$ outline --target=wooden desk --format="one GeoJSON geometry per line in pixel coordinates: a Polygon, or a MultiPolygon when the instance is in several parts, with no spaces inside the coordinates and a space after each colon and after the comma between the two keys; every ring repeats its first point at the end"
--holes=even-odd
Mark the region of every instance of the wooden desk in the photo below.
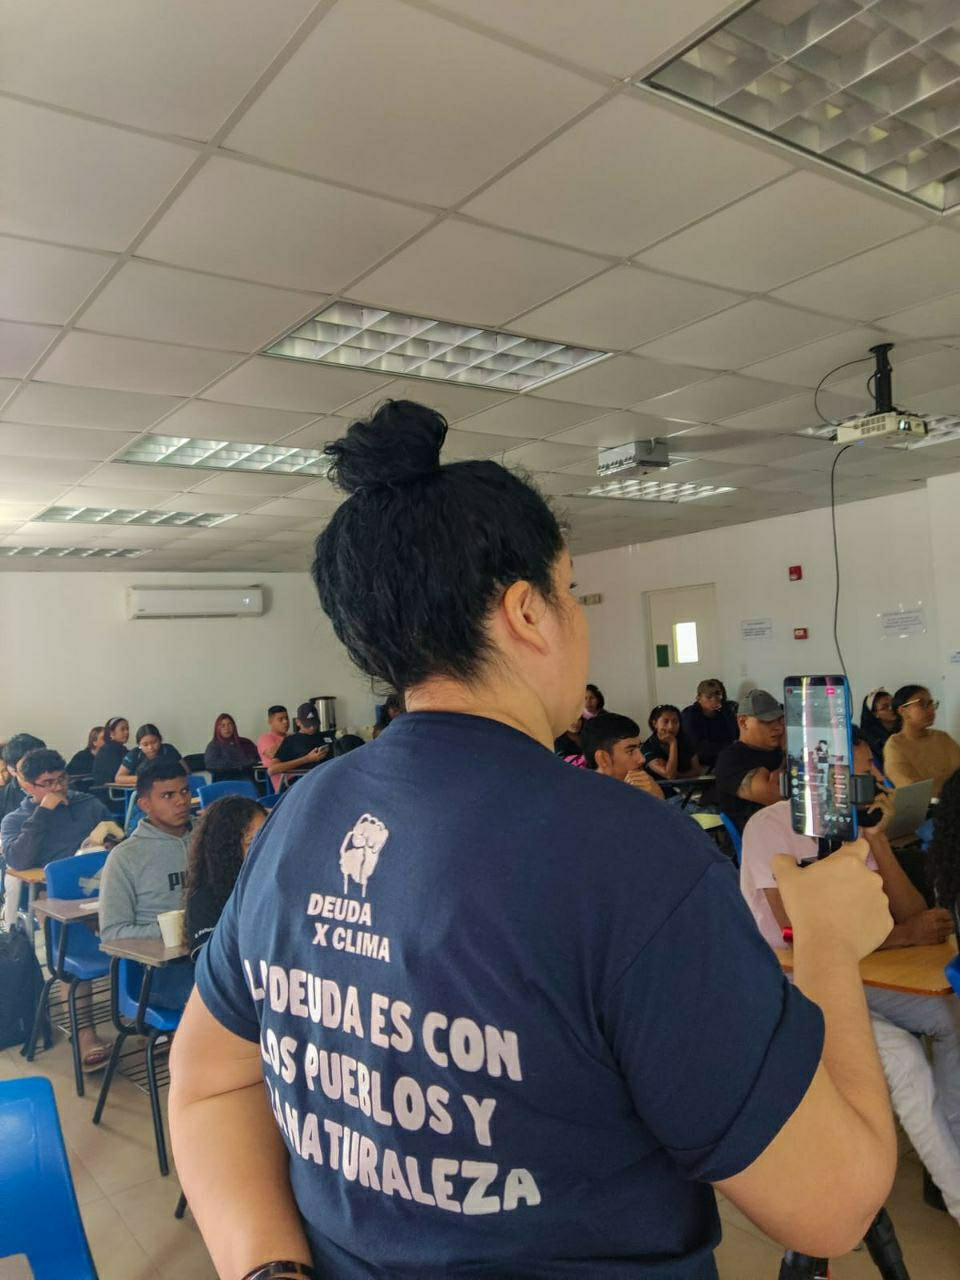
{"type": "MultiPolygon", "coordinates": [[[[946,996],[954,994],[944,972],[945,967],[957,954],[957,941],[952,937],[943,943],[933,946],[898,948],[876,951],[860,962],[860,973],[864,985],[911,994],[933,996],[946,996]]],[[[777,952],[782,967],[789,973],[793,968],[793,952],[791,947],[777,952]]]]}
{"type": "Polygon", "coordinates": [[[38,892],[45,884],[45,870],[41,867],[37,867],[19,870],[7,866],[5,874],[28,885],[28,900],[26,912],[26,917],[29,934],[32,938],[35,925],[35,909],[38,892]]]}
{"type": "Polygon", "coordinates": [[[101,940],[100,946],[102,951],[119,959],[128,959],[150,968],[159,968],[169,963],[189,956],[190,948],[184,944],[171,948],[165,946],[162,939],[146,938],[126,938],[109,941],[101,940]]]}
{"type": "Polygon", "coordinates": [[[37,915],[46,916],[61,923],[68,924],[83,920],[91,920],[96,923],[98,919],[99,899],[95,897],[87,899],[61,899],[46,897],[37,902],[34,909],[37,915]]]}
{"type": "Polygon", "coordinates": [[[0,1280],[33,1280],[34,1275],[27,1256],[23,1254],[18,1254],[0,1258],[0,1280]]]}
{"type": "Polygon", "coordinates": [[[697,777],[668,779],[662,777],[656,773],[650,772],[650,776],[663,788],[672,788],[685,793],[680,806],[684,810],[689,803],[695,790],[715,781],[715,775],[704,774],[697,777]]]}

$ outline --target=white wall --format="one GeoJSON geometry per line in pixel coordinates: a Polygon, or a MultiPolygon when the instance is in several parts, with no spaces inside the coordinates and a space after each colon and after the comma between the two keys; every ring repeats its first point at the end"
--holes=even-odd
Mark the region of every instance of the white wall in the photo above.
{"type": "Polygon", "coordinates": [[[166,737],[185,752],[202,751],[211,735],[215,715],[226,710],[235,716],[241,734],[255,739],[265,728],[266,706],[279,701],[291,710],[309,695],[336,694],[339,726],[370,724],[375,700],[367,680],[354,670],[319,607],[306,574],[229,574],[4,572],[0,574],[0,739],[22,730],[34,732],[68,755],[85,744],[88,727],[117,714],[129,717],[132,732],[144,721],[156,722],[166,737]],[[148,581],[153,584],[261,583],[270,606],[262,618],[247,619],[125,620],[125,588],[148,581]]]}
{"type": "MultiPolygon", "coordinates": [[[[588,609],[592,641],[591,677],[604,691],[609,706],[644,719],[654,700],[644,592],[656,589],[715,583],[723,677],[733,697],[748,685],[780,690],[785,674],[833,673],[838,667],[832,636],[833,558],[829,508],[587,555],[577,558],[575,572],[579,592],[602,592],[604,602],[588,609]],[[739,622],[756,616],[774,620],[773,640],[743,641],[739,622]],[[787,567],[800,563],[804,570],[803,582],[790,583],[787,567]],[[793,628],[809,627],[808,641],[794,641],[793,628]]],[[[838,509],[841,570],[840,636],[857,706],[870,687],[883,684],[891,690],[908,681],[924,682],[946,702],[938,723],[960,737],[960,665],[948,662],[950,654],[960,650],[960,475],[948,475],[929,482],[929,488],[843,506],[838,509]],[[923,602],[928,633],[906,639],[883,639],[876,614],[923,602]]]]}

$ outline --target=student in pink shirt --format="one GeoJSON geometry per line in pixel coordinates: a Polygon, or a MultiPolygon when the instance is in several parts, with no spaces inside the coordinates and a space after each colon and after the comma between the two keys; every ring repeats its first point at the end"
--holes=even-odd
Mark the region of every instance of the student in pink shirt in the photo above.
{"type": "MultiPolygon", "coordinates": [[[[286,707],[278,704],[271,706],[268,710],[269,731],[260,735],[257,741],[257,748],[261,764],[267,769],[273,760],[280,745],[289,732],[290,726],[289,714],[286,707]]],[[[282,775],[275,775],[270,778],[275,791],[279,790],[282,775]]]]}

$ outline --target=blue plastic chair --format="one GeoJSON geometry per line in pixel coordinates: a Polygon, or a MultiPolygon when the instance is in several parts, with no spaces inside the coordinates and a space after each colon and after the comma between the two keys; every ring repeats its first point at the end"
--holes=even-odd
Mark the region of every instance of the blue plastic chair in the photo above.
{"type": "Polygon", "coordinates": [[[255,784],[251,780],[239,779],[214,782],[200,787],[198,792],[201,810],[206,809],[216,800],[226,795],[240,795],[256,800],[261,799],[255,784]]]}
{"type": "Polygon", "coordinates": [[[273,809],[278,804],[282,797],[283,792],[274,792],[272,791],[267,794],[261,796],[257,799],[261,806],[269,811],[273,809]]]}
{"type": "Polygon", "coordinates": [[[951,960],[945,968],[945,975],[950,983],[955,993],[960,997],[960,954],[951,960]]]}
{"type": "Polygon", "coordinates": [[[198,796],[202,787],[212,784],[212,775],[208,772],[196,772],[188,775],[188,782],[192,796],[198,796]]]}
{"type": "MultiPolygon", "coordinates": [[[[39,998],[32,1034],[25,1055],[28,1061],[33,1061],[40,1027],[46,1023],[46,1008],[52,986],[59,981],[67,987],[67,1002],[77,1096],[84,1096],[84,1080],[79,1044],[76,1003],[78,984],[105,977],[109,970],[109,958],[100,950],[99,939],[81,920],[67,925],[44,916],[47,965],[50,976],[45,982],[39,998]]],[[[92,899],[98,897],[101,871],[108,855],[104,849],[55,861],[44,867],[48,897],[71,900],[92,899]]]]}
{"type": "Polygon", "coordinates": [[[741,866],[742,858],[742,835],[732,820],[725,813],[721,813],[721,817],[725,828],[731,840],[734,849],[736,864],[738,868],[741,866]]]}
{"type": "Polygon", "coordinates": [[[51,1083],[45,1078],[35,1077],[0,1081],[0,1184],[4,1190],[0,1215],[0,1256],[26,1254],[35,1280],[97,1280],[97,1273],[80,1215],[51,1083]]]}
{"type": "Polygon", "coordinates": [[[189,977],[175,1006],[151,999],[152,980],[155,971],[134,961],[115,957],[111,967],[111,1015],[117,1033],[92,1120],[94,1124],[99,1124],[125,1041],[131,1034],[146,1037],[145,1055],[147,1080],[160,1174],[166,1176],[169,1170],[159,1097],[156,1057],[157,1044],[170,1039],[178,1026],[192,982],[193,966],[184,964],[183,971],[189,977]]]}

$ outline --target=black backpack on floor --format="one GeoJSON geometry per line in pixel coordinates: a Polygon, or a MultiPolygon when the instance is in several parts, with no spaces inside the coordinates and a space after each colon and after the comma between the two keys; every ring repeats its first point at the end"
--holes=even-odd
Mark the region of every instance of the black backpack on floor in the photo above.
{"type": "MultiPolygon", "coordinates": [[[[42,971],[27,935],[19,926],[0,934],[0,1049],[18,1045],[25,1046],[31,1034],[38,1001],[43,985],[42,971]]],[[[44,1015],[43,1037],[45,1043],[49,1042],[50,1031],[48,1018],[44,1015]]]]}

